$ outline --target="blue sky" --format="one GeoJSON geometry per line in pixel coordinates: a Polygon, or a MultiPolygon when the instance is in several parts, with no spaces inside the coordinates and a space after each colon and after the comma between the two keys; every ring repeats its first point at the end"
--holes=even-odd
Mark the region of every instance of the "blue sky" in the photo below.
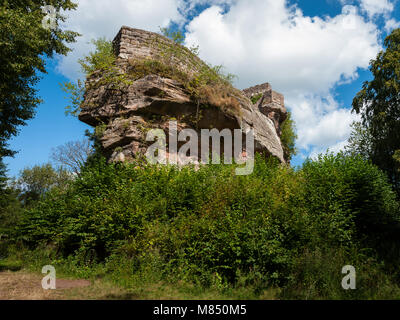
{"type": "Polygon", "coordinates": [[[37,109],[36,117],[21,128],[19,135],[10,141],[11,148],[20,152],[15,157],[6,159],[10,176],[16,175],[24,167],[48,162],[51,149],[70,141],[82,139],[88,126],[73,117],[65,115],[66,98],[59,84],[65,81],[75,81],[81,76],[77,60],[92,48],[88,43],[90,39],[105,36],[112,39],[122,25],[155,31],[172,23],[185,31],[185,45],[199,45],[201,58],[213,64],[223,64],[227,70],[239,76],[236,85],[240,89],[260,83],[270,82],[273,88],[285,95],[286,105],[297,121],[299,154],[292,163],[298,165],[308,156],[313,156],[329,148],[334,151],[342,149],[350,133],[350,123],[358,118],[349,111],[353,97],[360,89],[363,82],[370,79],[368,64],[382,48],[384,38],[400,21],[400,5],[394,0],[184,0],[80,0],[78,10],[69,14],[65,27],[79,32],[83,35],[73,47],[74,51],[66,57],[57,57],[46,62],[48,72],[37,86],[39,94],[44,101],[37,109]]]}

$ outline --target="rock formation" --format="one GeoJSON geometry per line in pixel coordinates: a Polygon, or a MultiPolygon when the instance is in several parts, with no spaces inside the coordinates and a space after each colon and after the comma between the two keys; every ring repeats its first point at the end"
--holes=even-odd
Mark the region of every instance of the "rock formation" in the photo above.
{"type": "Polygon", "coordinates": [[[86,90],[79,119],[92,126],[101,127],[101,143],[110,161],[129,161],[139,153],[144,154],[151,143],[145,141],[146,133],[149,129],[158,128],[168,131],[168,124],[171,119],[178,120],[178,132],[184,128],[192,128],[198,132],[202,129],[241,129],[243,133],[254,128],[255,150],[277,158],[284,164],[284,154],[280,139],[280,126],[287,116],[283,96],[273,91],[268,83],[249,88],[242,91],[233,88],[221,95],[217,86],[207,86],[202,99],[197,99],[178,78],[166,76],[165,72],[155,72],[159,69],[149,69],[149,72],[143,72],[143,66],[152,66],[152,62],[165,56],[170,47],[179,46],[181,51],[169,55],[169,61],[179,69],[180,74],[185,73],[194,79],[196,74],[209,67],[187,49],[158,34],[128,27],[122,27],[112,44],[117,57],[115,65],[118,71],[114,77],[121,80],[121,85],[104,81],[105,71],[99,70],[88,76],[86,83],[86,90]],[[250,99],[259,98],[255,104],[250,99]],[[139,67],[138,62],[146,62],[139,67]]]}

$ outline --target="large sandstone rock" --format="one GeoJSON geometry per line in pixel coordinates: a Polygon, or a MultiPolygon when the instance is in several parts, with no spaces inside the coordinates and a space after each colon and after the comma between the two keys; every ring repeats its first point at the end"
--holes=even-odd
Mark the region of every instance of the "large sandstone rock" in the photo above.
{"type": "MultiPolygon", "coordinates": [[[[140,153],[144,154],[151,143],[145,141],[146,134],[150,128],[162,128],[167,134],[169,121],[177,119],[178,125],[178,131],[184,128],[192,128],[199,132],[202,129],[241,129],[244,134],[249,129],[254,129],[255,145],[255,150],[277,158],[284,164],[284,155],[280,139],[280,126],[287,116],[283,96],[273,91],[269,84],[259,85],[242,91],[236,90],[232,96],[237,102],[235,108],[215,106],[211,100],[206,108],[201,107],[179,81],[157,74],[147,74],[133,81],[117,87],[103,81],[104,75],[102,71],[97,71],[88,77],[86,84],[86,92],[83,106],[79,116],[80,120],[92,126],[102,126],[101,142],[108,158],[112,161],[128,161],[140,153]],[[255,96],[261,97],[255,105],[250,99],[255,96]]],[[[170,40],[157,34],[141,30],[126,27],[122,27],[113,42],[115,52],[117,56],[116,64],[121,75],[127,74],[136,61],[155,58],[160,55],[160,47],[172,44],[170,40]],[[155,42],[162,45],[154,45],[155,42]]],[[[198,57],[192,57],[188,52],[187,56],[176,58],[173,62],[188,73],[196,73],[200,65],[205,65],[198,57]]]]}

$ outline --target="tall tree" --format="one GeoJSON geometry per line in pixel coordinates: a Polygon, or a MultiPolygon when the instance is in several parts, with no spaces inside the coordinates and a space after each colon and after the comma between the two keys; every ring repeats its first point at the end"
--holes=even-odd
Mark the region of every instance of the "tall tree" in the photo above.
{"type": "Polygon", "coordinates": [[[52,150],[51,159],[61,166],[69,170],[78,176],[82,167],[85,163],[87,159],[93,151],[89,139],[84,139],[80,141],[72,141],[58,147],[52,150]]]}
{"type": "Polygon", "coordinates": [[[372,148],[371,144],[372,138],[368,128],[364,126],[360,121],[356,121],[351,124],[352,130],[351,134],[348,140],[348,144],[345,148],[346,154],[350,155],[354,154],[362,156],[366,160],[370,159],[372,154],[372,148]]]}
{"type": "Polygon", "coordinates": [[[400,176],[399,165],[400,141],[400,29],[396,29],[386,38],[384,42],[386,49],[380,52],[375,60],[371,60],[370,70],[373,75],[373,80],[365,82],[362,89],[356,96],[353,101],[353,110],[361,115],[363,125],[368,131],[370,142],[370,158],[375,164],[388,174],[389,178],[400,195],[400,176]]]}
{"type": "Polygon", "coordinates": [[[64,22],[66,18],[58,13],[61,10],[66,11],[75,9],[77,5],[70,0],[40,0],[36,1],[26,0],[0,0],[0,159],[6,156],[12,156],[15,152],[10,150],[7,141],[13,136],[17,135],[19,126],[25,125],[27,120],[31,119],[34,115],[35,109],[41,101],[37,95],[35,86],[40,78],[39,73],[46,73],[45,59],[53,57],[54,53],[65,55],[70,50],[66,44],[73,42],[78,34],[71,31],[64,31],[58,26],[58,22],[64,22]]]}
{"type": "Polygon", "coordinates": [[[297,137],[295,123],[292,117],[290,110],[287,115],[287,119],[282,123],[281,128],[281,141],[283,148],[285,160],[290,162],[293,156],[297,154],[297,150],[295,145],[297,137]]]}
{"type": "Polygon", "coordinates": [[[6,174],[6,167],[4,163],[3,163],[0,158],[0,192],[5,189],[7,184],[7,179],[8,181],[6,174]]]}
{"type": "Polygon", "coordinates": [[[0,244],[1,240],[16,223],[20,217],[21,211],[21,206],[18,197],[19,191],[10,185],[9,181],[6,175],[6,167],[0,159],[0,244]]]}
{"type": "Polygon", "coordinates": [[[67,171],[61,168],[57,170],[52,167],[51,164],[45,164],[26,168],[21,171],[18,180],[16,181],[17,187],[21,192],[20,199],[26,204],[39,199],[43,196],[51,189],[55,187],[61,188],[65,188],[67,186],[68,182],[72,180],[72,175],[67,171]]]}

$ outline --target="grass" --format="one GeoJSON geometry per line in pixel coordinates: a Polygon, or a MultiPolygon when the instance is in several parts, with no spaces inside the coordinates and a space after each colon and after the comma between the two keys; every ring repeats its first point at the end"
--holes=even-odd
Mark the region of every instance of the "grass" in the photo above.
{"type": "Polygon", "coordinates": [[[273,290],[263,292],[259,297],[249,296],[247,290],[237,290],[233,292],[222,293],[215,289],[203,290],[196,287],[192,284],[181,282],[175,283],[174,285],[162,282],[144,283],[134,287],[126,288],[118,285],[113,282],[106,279],[96,279],[91,282],[91,286],[66,289],[44,290],[41,287],[41,280],[43,275],[37,272],[35,273],[24,269],[17,272],[0,272],[0,300],[45,300],[49,299],[54,300],[113,300],[241,300],[254,299],[271,300],[276,299],[276,292],[273,290]]]}
{"type": "Polygon", "coordinates": [[[90,286],[82,288],[80,287],[67,289],[45,290],[41,288],[41,281],[44,275],[37,273],[30,272],[26,270],[20,270],[22,271],[14,272],[7,271],[0,272],[0,300],[81,300],[104,299],[134,299],[138,297],[130,294],[128,291],[118,287],[107,281],[97,280],[93,282],[90,286]]]}
{"type": "MultiPolygon", "coordinates": [[[[256,295],[246,288],[239,288],[222,291],[216,288],[209,288],[205,290],[201,287],[191,283],[180,281],[173,284],[162,281],[152,282],[144,281],[126,282],[113,279],[108,276],[92,279],[90,286],[82,288],[59,289],[46,291],[42,289],[40,284],[43,276],[36,269],[35,272],[29,267],[16,272],[6,271],[0,272],[0,299],[10,300],[12,299],[33,300],[52,299],[61,300],[65,299],[70,300],[90,300],[94,299],[111,300],[254,300],[258,299],[265,300],[276,300],[280,289],[263,290],[260,294],[256,295]]],[[[66,276],[65,272],[57,273],[57,279],[61,278],[71,280],[78,279],[73,275],[66,276]]]]}
{"type": "Polygon", "coordinates": [[[223,285],[217,281],[208,287],[182,279],[163,279],[160,271],[148,266],[142,270],[133,273],[131,261],[124,263],[122,259],[111,260],[107,263],[96,263],[84,265],[71,258],[63,259],[57,258],[54,252],[50,249],[41,248],[36,250],[29,250],[24,247],[17,250],[12,249],[8,258],[0,262],[8,267],[0,271],[0,299],[21,299],[26,300],[35,299],[60,299],[83,300],[92,299],[129,300],[133,299],[146,300],[271,300],[279,298],[280,289],[272,288],[256,292],[253,287],[246,285],[245,280],[235,286],[223,285]],[[45,292],[41,288],[40,282],[43,277],[41,270],[44,265],[53,265],[56,270],[57,279],[63,279],[69,281],[85,279],[90,280],[91,285],[83,288],[59,289],[45,292]]]}
{"type": "Polygon", "coordinates": [[[3,259],[5,260],[0,260],[0,271],[18,271],[22,269],[22,262],[17,260],[17,261],[9,259],[3,259]]]}

